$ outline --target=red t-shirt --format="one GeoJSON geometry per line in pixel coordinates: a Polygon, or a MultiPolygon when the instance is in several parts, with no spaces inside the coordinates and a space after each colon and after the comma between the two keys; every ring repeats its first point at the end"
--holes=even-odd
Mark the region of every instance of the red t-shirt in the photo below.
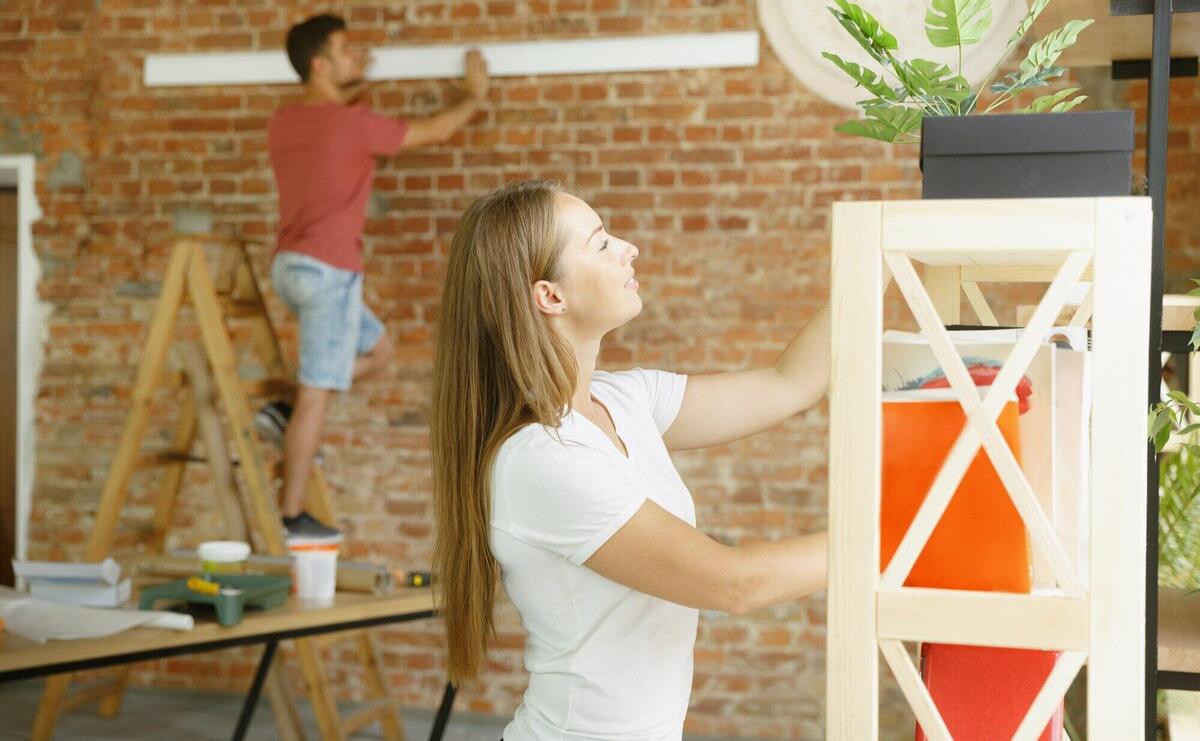
{"type": "Polygon", "coordinates": [[[409,128],[406,120],[382,116],[361,105],[348,106],[334,102],[288,105],[275,112],[268,125],[268,148],[277,188],[280,210],[276,251],[290,251],[306,254],[340,269],[362,272],[361,234],[375,167],[375,156],[393,154],[401,148],[409,128]]]}

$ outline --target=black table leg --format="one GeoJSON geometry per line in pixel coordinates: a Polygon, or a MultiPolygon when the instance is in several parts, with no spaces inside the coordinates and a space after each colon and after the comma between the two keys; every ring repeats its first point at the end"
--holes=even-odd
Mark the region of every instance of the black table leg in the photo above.
{"type": "Polygon", "coordinates": [[[441,741],[444,732],[450,716],[456,692],[456,688],[451,684],[447,682],[444,692],[442,700],[430,732],[429,741],[441,741]]]}
{"type": "Polygon", "coordinates": [[[235,731],[232,737],[233,741],[242,741],[245,735],[256,708],[266,676],[271,667],[278,644],[277,640],[267,641],[251,686],[245,698],[235,731]]]}

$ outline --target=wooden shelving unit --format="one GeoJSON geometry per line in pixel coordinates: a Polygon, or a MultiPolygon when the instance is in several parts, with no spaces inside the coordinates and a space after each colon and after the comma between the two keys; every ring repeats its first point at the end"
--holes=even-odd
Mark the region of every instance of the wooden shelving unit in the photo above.
{"type": "Polygon", "coordinates": [[[1150,369],[1142,349],[1149,344],[1152,216],[1148,197],[911,201],[837,203],[833,210],[833,336],[831,418],[827,739],[867,741],[878,736],[878,656],[882,653],[929,738],[951,738],[903,643],[907,640],[1062,651],[1061,656],[1015,736],[1035,740],[1083,663],[1089,665],[1089,739],[1125,741],[1142,736],[1146,614],[1146,478],[1144,385],[1150,369]],[[1093,281],[1089,524],[1090,552],[1087,572],[1103,578],[1083,579],[1060,541],[995,421],[1075,285],[1090,267],[1093,281]],[[882,279],[885,262],[927,338],[969,420],[885,572],[880,575],[882,279]],[[1029,532],[1032,544],[1049,562],[1058,590],[1030,595],[908,588],[901,586],[979,448],[985,449],[1029,532]],[[1048,279],[1049,288],[989,391],[982,399],[944,328],[964,286],[1007,277],[1022,280],[1048,279]],[[913,262],[925,265],[926,285],[919,278],[913,262]]]}

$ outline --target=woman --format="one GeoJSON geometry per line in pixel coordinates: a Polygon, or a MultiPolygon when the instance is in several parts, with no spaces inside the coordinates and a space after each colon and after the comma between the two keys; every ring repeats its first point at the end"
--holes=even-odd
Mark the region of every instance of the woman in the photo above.
{"type": "Polygon", "coordinates": [[[524,665],[532,676],[523,703],[504,733],[505,741],[544,739],[680,739],[688,704],[698,609],[740,614],[805,596],[825,586],[825,533],[739,547],[724,546],[695,529],[694,503],[667,452],[724,444],[767,429],[819,401],[828,384],[829,314],[823,309],[768,369],[694,376],[638,369],[613,374],[594,370],[602,337],[639,314],[642,305],[634,269],[637,247],[608,233],[588,204],[543,181],[511,184],[477,201],[462,216],[452,242],[437,338],[431,427],[437,533],[434,558],[448,640],[450,681],[459,684],[478,677],[493,632],[492,611],[499,576],[528,633],[524,665]]]}

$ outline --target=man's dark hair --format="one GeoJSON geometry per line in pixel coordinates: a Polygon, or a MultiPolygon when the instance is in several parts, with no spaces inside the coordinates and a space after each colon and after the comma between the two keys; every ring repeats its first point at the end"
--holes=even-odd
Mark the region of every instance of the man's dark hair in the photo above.
{"type": "Polygon", "coordinates": [[[330,14],[321,14],[309,18],[291,27],[287,33],[286,46],[289,61],[304,83],[308,81],[313,58],[323,52],[330,36],[335,32],[346,30],[346,23],[342,17],[330,14]]]}

